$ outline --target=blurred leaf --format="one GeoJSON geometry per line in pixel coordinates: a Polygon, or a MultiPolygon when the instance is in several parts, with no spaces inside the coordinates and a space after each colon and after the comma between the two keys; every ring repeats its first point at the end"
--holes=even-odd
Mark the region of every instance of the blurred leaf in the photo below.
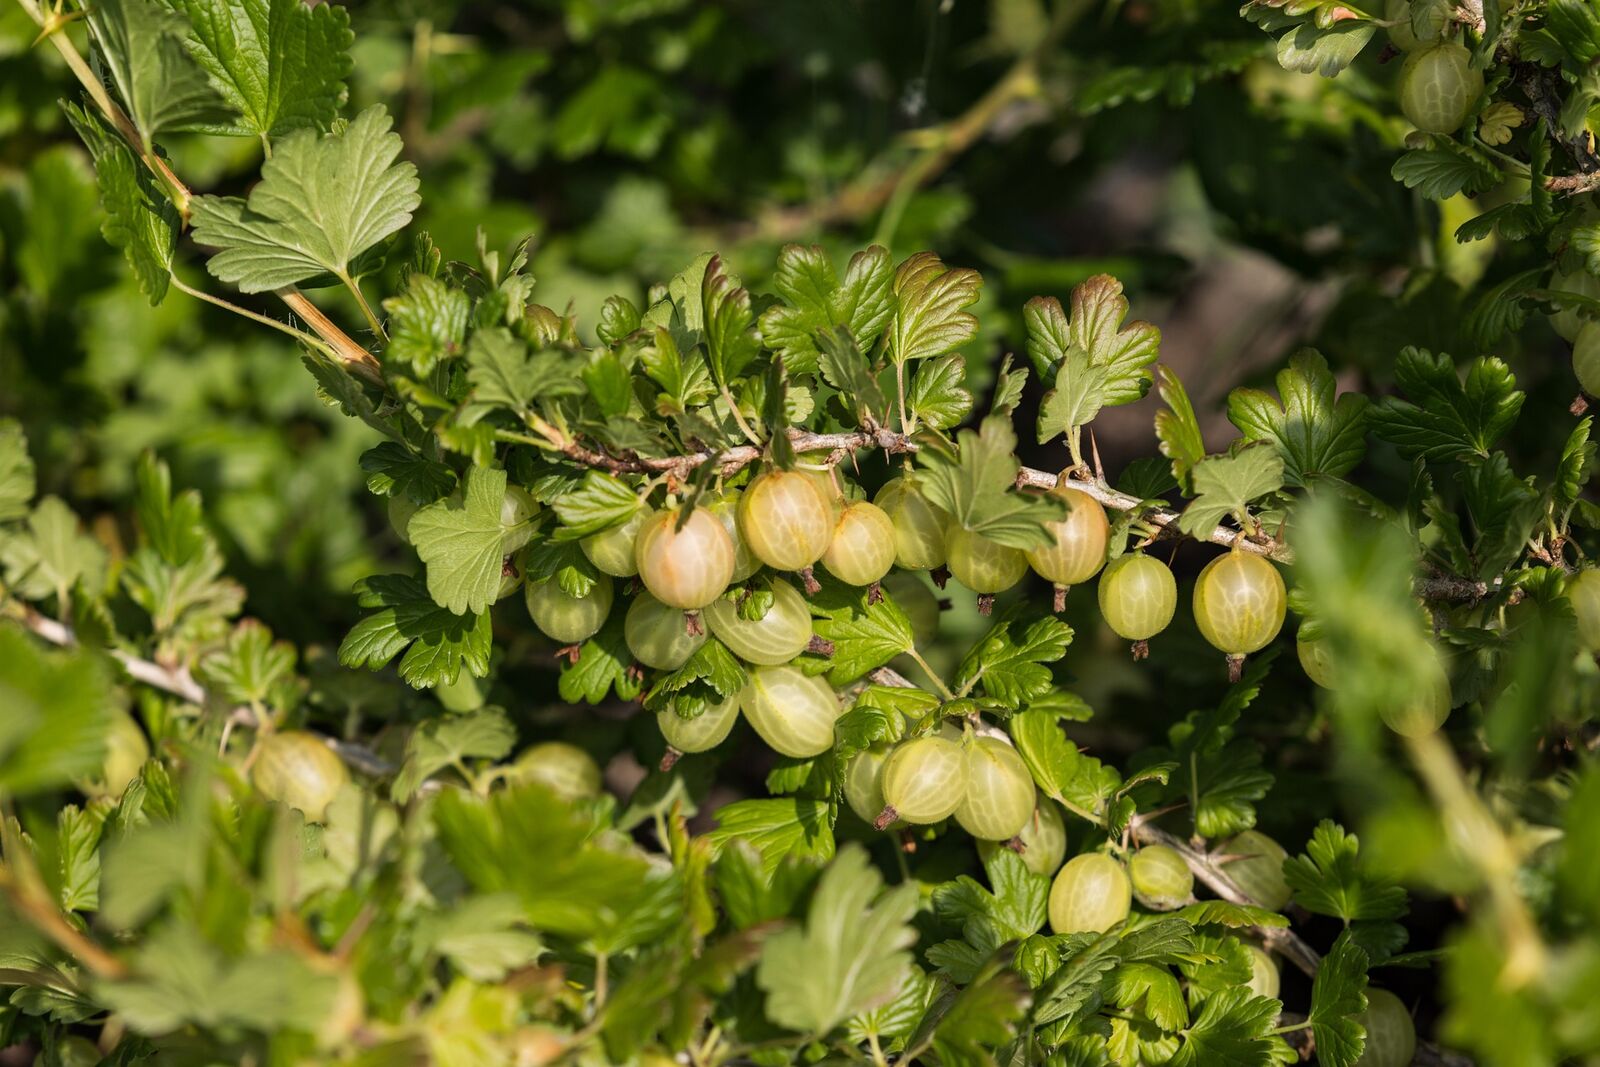
{"type": "Polygon", "coordinates": [[[405,804],[425,781],[440,770],[473,759],[499,760],[509,755],[516,740],[516,731],[502,709],[490,706],[461,715],[428,719],[412,731],[407,740],[403,765],[391,784],[390,795],[396,804],[405,804]]]}
{"type": "Polygon", "coordinates": [[[786,858],[813,858],[827,862],[834,854],[834,841],[827,803],[803,797],[786,798],[741,800],[723,806],[716,811],[717,826],[705,836],[725,852],[731,842],[745,842],[754,847],[761,858],[761,872],[770,878],[786,858]]]}
{"type": "Polygon", "coordinates": [[[297,656],[295,647],[286,641],[274,641],[271,630],[256,620],[248,619],[237,623],[223,647],[207,655],[200,665],[200,678],[207,687],[232,704],[274,706],[287,711],[298,696],[294,674],[297,656]]]}
{"type": "Polygon", "coordinates": [[[29,504],[36,490],[35,467],[28,451],[27,439],[20,425],[12,419],[0,419],[0,522],[8,522],[28,515],[29,504]]]}
{"type": "Polygon", "coordinates": [[[111,726],[112,696],[109,680],[99,661],[88,653],[52,654],[42,651],[30,637],[10,625],[0,626],[0,704],[6,711],[0,718],[0,791],[18,797],[66,786],[74,780],[97,774],[106,753],[106,738],[111,726]]]}

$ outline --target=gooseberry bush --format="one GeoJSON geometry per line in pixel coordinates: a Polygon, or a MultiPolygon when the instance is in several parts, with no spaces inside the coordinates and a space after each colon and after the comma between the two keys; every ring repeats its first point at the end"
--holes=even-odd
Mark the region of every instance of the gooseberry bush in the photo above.
{"type": "MultiPolygon", "coordinates": [[[[305,387],[369,434],[359,469],[405,560],[356,584],[362,616],[336,650],[298,649],[249,617],[202,499],[152,453],[136,465],[133,515],[91,526],[42,485],[21,424],[0,422],[0,888],[3,892],[0,1035],[49,1064],[935,1063],[953,1065],[1556,1064],[1600,1057],[1600,774],[1593,765],[1600,629],[1590,420],[1570,395],[1600,379],[1600,224],[1591,201],[1600,12],[1581,2],[1247,2],[1286,70],[1340,78],[1381,31],[1399,73],[1347,83],[1394,145],[1396,182],[1467,217],[1454,234],[1508,261],[1465,321],[1479,355],[1394,351],[1395,392],[1366,396],[1309,348],[1291,356],[1271,389],[1235,388],[1225,401],[1234,439],[1210,449],[1189,393],[1113,276],[1098,272],[1025,304],[1009,356],[981,368],[983,277],[934,253],[782,245],[763,289],[706,252],[635,300],[612,295],[591,323],[541,303],[526,243],[457,262],[411,225],[425,190],[384,106],[346,107],[350,18],[334,5],[103,0],[79,10],[19,2],[82,90],[61,105],[94,162],[105,226],[149,303],[196,298],[249,318],[310,371],[305,387]],[[242,197],[194,193],[161,142],[177,134],[260,145],[264,162],[242,197]],[[1510,366],[1486,350],[1550,328],[1573,345],[1556,405],[1533,414],[1510,366]],[[1161,404],[1147,456],[1106,472],[1093,433],[1098,416],[1155,392],[1161,404]],[[1146,736],[1076,684],[1087,661],[1112,662],[1155,695],[1164,719],[1146,736]],[[1552,449],[1508,452],[1518,420],[1552,449]],[[529,697],[538,672],[553,673],[559,703],[529,697]],[[204,258],[206,287],[183,280],[190,252],[204,258]],[[1311,828],[1275,841],[1262,822],[1311,828]]],[[[1096,82],[1102,106],[1229,70],[1157,67],[1096,82]]]]}

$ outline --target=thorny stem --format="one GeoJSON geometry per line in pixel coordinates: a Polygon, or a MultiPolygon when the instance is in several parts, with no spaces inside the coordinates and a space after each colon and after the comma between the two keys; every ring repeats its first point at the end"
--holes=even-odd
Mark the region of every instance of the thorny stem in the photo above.
{"type": "Polygon", "coordinates": [[[906,654],[917,664],[945,700],[954,700],[955,696],[940,676],[913,645],[906,650],[906,654]]]}
{"type": "Polygon", "coordinates": [[[169,275],[172,285],[183,293],[283,333],[308,346],[319,349],[335,360],[340,358],[339,353],[331,346],[319,338],[284,323],[248,309],[215,295],[190,286],[183,282],[175,271],[169,275]]]}

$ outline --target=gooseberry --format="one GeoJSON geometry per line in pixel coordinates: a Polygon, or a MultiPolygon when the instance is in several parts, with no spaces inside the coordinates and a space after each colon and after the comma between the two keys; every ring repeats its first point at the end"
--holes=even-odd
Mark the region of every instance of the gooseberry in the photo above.
{"type": "Polygon", "coordinates": [[[439,702],[446,710],[457,713],[471,712],[484,704],[484,695],[477,679],[467,670],[463,668],[458,673],[456,680],[452,682],[443,682],[435,686],[434,693],[439,702]]]}
{"type": "Polygon", "coordinates": [[[251,773],[251,781],[263,796],[302,811],[309,822],[323,822],[328,807],[349,779],[345,765],[327,744],[315,734],[303,731],[286,731],[271,734],[261,739],[251,773]]]}
{"type": "Polygon", "coordinates": [[[1335,679],[1331,660],[1325,640],[1321,639],[1308,639],[1296,635],[1296,651],[1299,662],[1309,679],[1319,687],[1333,689],[1335,679]]]}
{"type": "Polygon", "coordinates": [[[1242,656],[1262,649],[1276,637],[1284,621],[1286,608],[1286,592],[1282,577],[1273,565],[1261,556],[1236,549],[1212,560],[1199,574],[1193,596],[1193,613],[1200,631],[1208,642],[1230,656],[1242,656]]]}
{"type": "Polygon", "coordinates": [[[961,800],[954,814],[959,825],[975,838],[982,840],[1005,841],[1017,836],[1032,818],[1036,797],[1036,789],[1027,765],[1011,744],[995,737],[979,736],[965,746],[965,786],[961,800]]]}
{"type": "Polygon", "coordinates": [[[1582,391],[1589,396],[1600,397],[1600,322],[1585,322],[1574,340],[1572,357],[1574,372],[1582,391]]]}
{"type": "Polygon", "coordinates": [[[742,582],[757,572],[763,564],[750,550],[738,528],[738,504],[741,494],[736,490],[727,490],[704,507],[721,522],[735,548],[735,564],[731,582],[742,582]]]}
{"type": "Polygon", "coordinates": [[[1367,1008],[1354,1018],[1366,1031],[1366,1039],[1362,1054],[1356,1062],[1354,1067],[1404,1067],[1412,1062],[1416,1048],[1415,1026],[1410,1014],[1401,1000],[1389,991],[1369,986],[1366,991],[1367,1008]]]}
{"type": "Polygon", "coordinates": [[[733,543],[720,521],[701,508],[688,515],[681,529],[677,528],[679,511],[670,510],[653,515],[641,527],[635,548],[639,576],[649,591],[665,605],[687,610],[702,608],[720,596],[731,581],[736,555],[733,543]]]}
{"type": "Polygon", "coordinates": [[[598,575],[587,597],[575,597],[566,592],[554,577],[538,582],[529,582],[525,588],[525,602],[529,613],[537,627],[548,637],[563,644],[577,644],[594,635],[604,623],[612,607],[614,596],[613,580],[608,575],[598,575]]]}
{"type": "Polygon", "coordinates": [[[1048,914],[1054,933],[1103,932],[1127,918],[1131,905],[1131,884],[1122,863],[1102,853],[1088,853],[1074,857],[1064,865],[1056,875],[1049,894],[1048,914]]]}
{"type": "Polygon", "coordinates": [[[648,592],[642,591],[636,595],[625,616],[624,627],[625,641],[634,658],[643,665],[664,670],[677,670],[703,645],[707,638],[702,627],[690,627],[687,614],[683,610],[665,605],[648,592]]]}
{"type": "MultiPolygon", "coordinates": [[[[1059,806],[1052,800],[1040,798],[1037,807],[1016,837],[1024,847],[1021,857],[1028,869],[1037,875],[1052,876],[1060,866],[1065,855],[1066,843],[1065,825],[1059,806]]],[[[1006,846],[998,842],[981,840],[977,843],[980,856],[987,864],[995,851],[1006,846]]]]}
{"type": "Polygon", "coordinates": [[[740,705],[748,721],[769,747],[783,755],[795,758],[809,758],[828,750],[834,744],[834,723],[841,709],[837,695],[822,677],[809,676],[791,666],[762,666],[753,668],[739,697],[740,705]]]}
{"type": "Polygon", "coordinates": [[[834,530],[833,510],[816,479],[803,472],[775,470],[760,474],[744,491],[738,503],[738,528],[754,556],[775,569],[789,571],[803,570],[818,561],[827,549],[834,530]]]}
{"type": "Polygon", "coordinates": [[[832,537],[821,560],[829,572],[848,585],[863,586],[872,584],[883,578],[894,564],[896,556],[896,531],[893,523],[885,512],[874,504],[864,501],[854,501],[840,508],[832,537]]]}
{"type": "MultiPolygon", "coordinates": [[[[1548,284],[1549,289],[1556,292],[1564,292],[1593,299],[1600,300],[1600,278],[1581,267],[1570,273],[1557,271],[1551,278],[1548,284]]],[[[1584,327],[1594,320],[1575,307],[1563,307],[1550,316],[1551,325],[1561,338],[1574,343],[1584,327]]]]}
{"type": "Polygon", "coordinates": [[[1436,649],[1429,645],[1430,652],[1422,666],[1423,679],[1420,693],[1407,704],[1395,706],[1386,704],[1380,706],[1380,717],[1391,730],[1405,737],[1421,737],[1435,732],[1448,718],[1452,705],[1450,681],[1441,658],[1436,649]]]}
{"type": "Polygon", "coordinates": [[[502,544],[502,552],[508,554],[521,548],[531,539],[533,531],[527,522],[539,511],[539,504],[528,490],[516,485],[507,485],[502,499],[501,522],[506,531],[502,544]]]}
{"type": "Polygon", "coordinates": [[[507,770],[506,780],[513,785],[539,783],[562,799],[572,801],[599,796],[602,780],[600,768],[585,750],[565,742],[551,741],[536,744],[524,750],[507,770]]]}
{"type": "Polygon", "coordinates": [[[914,643],[923,644],[934,639],[938,634],[941,610],[938,597],[921,575],[908,571],[898,570],[890,573],[883,581],[883,586],[893,601],[906,615],[911,624],[914,643]]]}
{"type": "Polygon", "coordinates": [[[639,573],[635,549],[640,529],[656,514],[652,508],[640,507],[624,522],[582,539],[579,544],[586,558],[600,571],[614,577],[630,577],[639,573]]]}
{"type": "Polygon", "coordinates": [[[1071,507],[1065,518],[1045,524],[1052,539],[1048,545],[1028,550],[1025,554],[1028,562],[1036,573],[1061,588],[1079,584],[1091,578],[1105,563],[1109,526],[1103,507],[1086,493],[1061,481],[1050,491],[1050,495],[1066,502],[1071,507]]]}
{"type": "Polygon", "coordinates": [[[686,719],[670,709],[657,712],[657,724],[668,744],[681,753],[699,753],[712,749],[728,737],[738,716],[739,702],[736,694],[715,703],[709,703],[701,714],[686,719]]]}
{"type": "Polygon", "coordinates": [[[1584,649],[1591,652],[1600,652],[1600,570],[1586,568],[1567,580],[1565,589],[1576,618],[1579,641],[1584,649]]]}
{"type": "Polygon", "coordinates": [[[960,742],[941,736],[930,735],[903,742],[891,752],[882,770],[881,783],[885,804],[874,825],[881,829],[896,817],[913,824],[931,824],[953,815],[965,797],[966,763],[964,747],[960,742]]]}
{"type": "Polygon", "coordinates": [[[1283,861],[1287,858],[1287,851],[1273,839],[1256,830],[1245,830],[1220,845],[1220,853],[1238,858],[1224,860],[1222,870],[1255,903],[1269,910],[1278,911],[1288,904],[1293,893],[1282,872],[1283,861]]]}
{"type": "Polygon", "coordinates": [[[56,1040],[52,1056],[42,1051],[33,1061],[35,1067],[44,1067],[47,1063],[58,1067],[95,1067],[104,1060],[99,1048],[91,1041],[79,1035],[69,1035],[56,1040]]]}
{"type": "Polygon", "coordinates": [[[1146,650],[1145,641],[1166,629],[1174,616],[1177,600],[1176,580],[1166,564],[1139,551],[1120,556],[1106,565],[1098,584],[1098,602],[1102,616],[1113,632],[1125,639],[1135,643],[1134,656],[1141,659],[1146,650]]]}
{"type": "Polygon", "coordinates": [[[737,656],[749,663],[770,666],[788,663],[807,648],[813,635],[812,618],[808,604],[788,582],[775,579],[769,585],[774,600],[765,614],[758,620],[745,619],[738,603],[726,597],[716,600],[705,608],[704,615],[713,633],[737,656]]]}
{"type": "Polygon", "coordinates": [[[1253,995],[1273,999],[1277,999],[1280,988],[1280,976],[1278,967],[1269,954],[1258,946],[1246,943],[1245,947],[1251,959],[1252,973],[1248,985],[1253,995]]]}
{"type": "Polygon", "coordinates": [[[78,782],[80,790],[90,796],[120,797],[132,781],[139,776],[145,763],[150,757],[150,746],[143,731],[130,715],[118,711],[113,713],[105,734],[106,751],[98,775],[78,782]]]}
{"type": "Polygon", "coordinates": [[[895,543],[895,562],[899,567],[911,570],[930,570],[945,564],[947,556],[945,532],[950,520],[947,512],[931,502],[924,496],[917,481],[909,475],[889,480],[874,497],[874,503],[888,515],[894,527],[895,543]]]}
{"type": "Polygon", "coordinates": [[[1176,850],[1166,845],[1154,844],[1139,849],[1128,861],[1128,873],[1133,892],[1144,905],[1154,910],[1168,911],[1181,907],[1192,899],[1194,876],[1184,859],[1176,850]]]}
{"type": "Polygon", "coordinates": [[[1437,41],[1449,17],[1446,5],[1429,3],[1427,13],[1429,24],[1423,37],[1418,38],[1413,23],[1411,9],[1411,0],[1387,0],[1384,19],[1389,23],[1388,34],[1390,41],[1397,50],[1410,52],[1421,44],[1430,44],[1437,41]]]}
{"type": "Polygon", "coordinates": [[[869,824],[874,822],[886,806],[882,786],[882,771],[889,754],[890,748],[880,746],[865,749],[852,758],[846,768],[843,790],[847,804],[858,817],[869,824]]]}
{"type": "Polygon", "coordinates": [[[1443,135],[1454,133],[1472,112],[1484,87],[1483,73],[1471,65],[1471,52],[1456,42],[1444,42],[1411,52],[1403,65],[1399,80],[1399,101],[1402,112],[1413,125],[1423,132],[1443,135]]]}
{"type": "Polygon", "coordinates": [[[979,534],[968,531],[958,525],[952,525],[947,532],[948,567],[952,575],[965,587],[981,595],[992,595],[1008,589],[1017,584],[1028,570],[1028,559],[1021,550],[1001,544],[979,534]]]}

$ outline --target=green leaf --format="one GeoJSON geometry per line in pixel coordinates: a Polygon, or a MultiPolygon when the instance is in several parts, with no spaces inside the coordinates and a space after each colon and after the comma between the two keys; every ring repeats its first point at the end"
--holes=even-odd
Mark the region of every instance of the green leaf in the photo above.
{"type": "Polygon", "coordinates": [[[58,889],[57,898],[64,911],[92,911],[98,908],[101,863],[98,849],[104,825],[104,815],[68,804],[58,810],[54,850],[55,868],[53,872],[58,889]]]}
{"type": "Polygon", "coordinates": [[[467,473],[462,501],[446,499],[417,510],[406,531],[427,569],[427,588],[435,601],[455,614],[482,613],[495,601],[501,584],[504,558],[503,543],[507,530],[500,520],[507,476],[504,470],[476,467],[467,473]]]}
{"type": "Polygon", "coordinates": [[[777,1024],[805,1034],[825,1034],[850,1017],[892,1000],[899,990],[913,959],[909,950],[917,938],[910,921],[917,908],[916,884],[908,882],[887,890],[862,847],[853,843],[840,852],[820,879],[803,926],[784,929],[766,940],[755,979],[767,996],[767,1015],[777,1024]]]}
{"type": "Polygon", "coordinates": [[[399,670],[402,679],[417,689],[456,683],[463,666],[475,678],[488,674],[492,632],[489,613],[461,616],[435,604],[420,579],[401,575],[377,575],[357,583],[358,604],[364,608],[379,609],[354,626],[339,647],[339,661],[343,666],[381,669],[404,650],[399,670]]]}
{"type": "Polygon", "coordinates": [[[928,950],[928,959],[959,984],[970,984],[984,964],[1007,942],[1020,940],[1040,930],[1045,925],[1050,882],[1047,877],[1033,873],[1016,853],[1000,848],[985,865],[993,888],[992,892],[967,875],[935,887],[931,901],[940,920],[961,927],[963,942],[945,942],[928,950]]]}
{"type": "Polygon", "coordinates": [[[1137,1010],[1166,1032],[1177,1032],[1188,1024],[1189,1016],[1183,993],[1176,978],[1169,970],[1146,963],[1132,963],[1117,968],[1108,979],[1108,999],[1118,1007],[1131,1011],[1137,1010]]]}
{"type": "Polygon", "coordinates": [[[1052,686],[1051,670],[1045,665],[1062,659],[1073,637],[1073,629],[1059,618],[1047,616],[1035,620],[1024,629],[1017,620],[1006,618],[993,625],[988,634],[969,651],[958,668],[954,684],[959,691],[967,692],[979,684],[986,695],[1008,708],[1015,710],[1048,692],[1052,686]]]}
{"type": "Polygon", "coordinates": [[[93,157],[104,216],[100,229],[107,242],[122,250],[143,292],[152,305],[159,304],[167,292],[177,235],[181,225],[179,214],[169,197],[123,139],[98,114],[64,101],[64,112],[93,157]]]}
{"type": "Polygon", "coordinates": [[[237,113],[231,120],[201,126],[206,132],[247,136],[275,136],[300,127],[325,128],[332,123],[345,94],[344,80],[353,66],[347,51],[353,42],[347,11],[338,4],[308,4],[301,0],[165,0],[171,6],[187,16],[190,30],[189,52],[207,72],[230,109],[237,113]]]}
{"type": "Polygon", "coordinates": [[[514,894],[501,893],[468,897],[452,906],[449,911],[425,916],[417,923],[417,938],[420,943],[449,961],[452,967],[473,980],[481,982],[498,982],[513,970],[535,963],[545,951],[542,940],[522,926],[522,906],[514,894]]]}
{"type": "Polygon", "coordinates": [[[930,1009],[913,1042],[931,1028],[931,1042],[939,1063],[948,1067],[997,1067],[997,1055],[1016,1035],[1016,1025],[1023,1017],[1031,1001],[1028,989],[1021,976],[1007,967],[1003,959],[995,959],[982,969],[967,987],[941,997],[930,1009]]]}
{"type": "Polygon", "coordinates": [[[287,710],[300,696],[294,673],[298,654],[293,645],[285,641],[274,641],[271,630],[256,620],[246,619],[236,625],[223,647],[210,653],[200,663],[200,675],[203,683],[230,703],[237,705],[265,705],[287,710]]]}
{"type": "Polygon", "coordinates": [[[1155,429],[1159,442],[1160,451],[1171,460],[1172,475],[1180,487],[1188,487],[1191,470],[1205,458],[1205,448],[1198,421],[1186,391],[1176,373],[1168,367],[1163,366],[1158,369],[1159,380],[1158,391],[1167,408],[1155,415],[1155,429]]]}
{"type": "Polygon", "coordinates": [[[87,11],[89,25],[103,56],[112,81],[142,139],[145,152],[151,151],[154,137],[165,130],[204,129],[229,118],[230,109],[185,47],[186,21],[151,0],[97,0],[87,11]]]}
{"type": "Polygon", "coordinates": [[[1367,956],[1361,949],[1348,941],[1341,939],[1323,960],[1314,980],[1309,1018],[1320,1061],[1331,1067],[1353,1067],[1360,1060],[1365,1044],[1365,1029],[1356,1017],[1367,1008],[1367,956]]]}
{"type": "MultiPolygon", "coordinates": [[[[1596,453],[1596,445],[1591,439],[1592,415],[1579,420],[1564,443],[1552,490],[1555,505],[1558,510],[1568,507],[1578,499],[1588,482],[1588,474],[1596,453]]],[[[0,520],[4,518],[4,489],[0,488],[0,520]]],[[[3,438],[0,438],[0,469],[4,465],[3,438]]],[[[4,474],[0,471],[0,487],[4,485],[4,474]]]]}
{"type": "Polygon", "coordinates": [[[815,620],[814,633],[834,643],[834,651],[827,661],[827,677],[831,684],[842,687],[914,647],[914,636],[909,618],[890,596],[873,603],[868,589],[847,585],[829,576],[821,576],[822,590],[809,598],[815,620]]]}
{"type": "Polygon", "coordinates": [[[1243,525],[1247,520],[1249,502],[1276,491],[1284,486],[1284,461],[1276,449],[1261,443],[1241,447],[1232,455],[1207,456],[1192,470],[1194,498],[1179,518],[1179,527],[1186,534],[1205,540],[1216,525],[1230,513],[1243,525]]]}
{"type": "Polygon", "coordinates": [[[1271,1036],[1281,1005],[1277,1000],[1252,995],[1249,987],[1234,987],[1215,994],[1206,1001],[1199,1015],[1185,1033],[1185,1042],[1171,1061],[1172,1067],[1206,1067],[1223,1064],[1239,1067],[1272,1067],[1276,1062],[1274,1043],[1271,1036]]]}
{"type": "Polygon", "coordinates": [[[1025,494],[1014,488],[1020,465],[1015,456],[1017,437],[1008,417],[990,415],[983,422],[979,431],[962,430],[958,436],[959,452],[952,454],[947,445],[931,446],[919,453],[924,473],[923,486],[928,499],[942,508],[963,528],[1005,545],[1025,549],[1043,545],[1049,537],[1044,524],[1062,518],[1066,507],[1058,498],[1037,494],[1025,494]]]}
{"type": "Polygon", "coordinates": [[[841,393],[841,401],[850,407],[858,425],[866,425],[884,410],[884,397],[866,358],[847,331],[825,328],[818,331],[815,337],[821,374],[826,381],[841,393]]]}
{"type": "Polygon", "coordinates": [[[42,651],[32,639],[9,624],[0,626],[0,706],[6,710],[0,717],[0,790],[16,798],[59,787],[98,773],[106,752],[106,738],[111,726],[112,690],[102,663],[88,653],[52,654],[42,651]]]}
{"type": "Polygon", "coordinates": [[[1528,538],[1542,510],[1540,493],[1513,473],[1503,452],[1495,452],[1485,460],[1470,461],[1457,475],[1474,537],[1471,549],[1472,572],[1476,577],[1489,578],[1499,574],[1522,555],[1528,538]]]}
{"type": "Polygon", "coordinates": [[[933,429],[946,429],[959,425],[973,409],[973,396],[964,386],[966,367],[964,359],[960,355],[952,354],[922,363],[918,368],[907,393],[907,404],[914,417],[933,429]]]}
{"type": "MultiPolygon", "coordinates": [[[[457,355],[465,338],[471,304],[467,293],[427,274],[414,271],[410,276],[404,293],[384,300],[383,306],[389,314],[390,341],[385,351],[386,360],[408,362],[418,375],[426,375],[441,361],[457,355]]],[[[295,4],[300,6],[300,0],[276,0],[295,4]]],[[[333,5],[323,5],[315,10],[329,10],[333,5]]]]}
{"type": "Polygon", "coordinates": [[[634,489],[608,474],[592,470],[585,473],[583,483],[576,491],[563,494],[551,503],[563,526],[553,536],[560,541],[577,540],[627,522],[642,506],[634,489]]]}
{"type": "Polygon", "coordinates": [[[1148,367],[1159,357],[1160,331],[1156,326],[1136,320],[1123,325],[1130,308],[1121,283],[1110,275],[1098,274],[1075,286],[1070,296],[1071,314],[1069,319],[1056,298],[1034,297],[1024,308],[1028,352],[1042,378],[1053,380],[1060,375],[1050,369],[1060,367],[1074,348],[1086,354],[1087,366],[1104,372],[1101,401],[1108,407],[1135,402],[1148,393],[1152,380],[1148,367]]]}
{"type": "Polygon", "coordinates": [[[63,611],[67,608],[67,599],[73,587],[81,580],[91,589],[101,584],[106,564],[106,552],[97,541],[82,532],[77,516],[56,496],[46,496],[39,501],[28,518],[25,531],[0,541],[0,564],[4,567],[5,582],[27,599],[41,600],[54,595],[63,611]]]}
{"type": "Polygon", "coordinates": [[[737,280],[727,273],[721,257],[713,255],[706,265],[701,288],[703,331],[709,364],[715,381],[724,387],[740,375],[759,354],[761,345],[753,330],[754,319],[749,291],[737,285],[737,280]]]}
{"type": "Polygon", "coordinates": [[[1375,23],[1363,20],[1345,20],[1323,29],[1308,20],[1278,38],[1277,61],[1286,70],[1302,73],[1317,73],[1329,78],[1336,76],[1353,62],[1376,32],[1375,23]]]}
{"type": "Polygon", "coordinates": [[[1078,811],[1098,816],[1104,806],[1122,785],[1121,777],[1115,769],[1081,753],[1059,726],[1063,715],[1053,707],[1041,706],[1018,713],[1007,720],[1007,729],[1028,766],[1034,780],[1044,793],[1078,811]]]}
{"type": "Polygon", "coordinates": [[[577,659],[563,666],[558,688],[561,699],[571,704],[581,701],[591,704],[600,703],[614,690],[619,700],[634,700],[643,688],[636,675],[629,673],[634,660],[625,640],[624,612],[614,612],[600,631],[581,645],[577,659]]]}
{"type": "Polygon", "coordinates": [[[1365,452],[1365,421],[1368,399],[1359,393],[1347,393],[1335,399],[1336,383],[1322,354],[1308,348],[1291,357],[1289,367],[1276,375],[1281,404],[1264,391],[1242,388],[1231,391],[1228,398],[1228,418],[1250,440],[1272,441],[1283,461],[1285,484],[1303,488],[1317,475],[1340,477],[1355,469],[1365,452]]]}
{"type": "Polygon", "coordinates": [[[703,713],[708,703],[732,697],[744,687],[748,678],[744,667],[720,640],[713,637],[707,639],[681,667],[660,677],[645,698],[645,706],[652,711],[671,709],[687,718],[703,713]]]}
{"type": "Polygon", "coordinates": [[[1499,359],[1488,357],[1476,359],[1469,365],[1464,383],[1450,357],[1407,346],[1401,351],[1395,367],[1396,382],[1406,398],[1384,397],[1374,405],[1370,417],[1375,433],[1396,445],[1407,458],[1421,457],[1428,461],[1459,460],[1473,455],[1487,456],[1495,443],[1515,422],[1525,399],[1508,367],[1499,359]]]}
{"type": "Polygon", "coordinates": [[[1359,840],[1331,820],[1325,818],[1317,826],[1304,854],[1286,860],[1283,871],[1285,879],[1294,891],[1295,902],[1313,913],[1333,916],[1347,921],[1366,919],[1396,919],[1407,912],[1406,892],[1401,887],[1381,882],[1363,873],[1358,862],[1359,840]]]}
{"type": "Polygon", "coordinates": [[[20,425],[13,419],[0,419],[0,522],[9,522],[26,516],[36,489],[35,467],[28,450],[26,437],[20,425]]]}
{"type": "Polygon", "coordinates": [[[218,250],[206,263],[213,275],[247,293],[275,290],[327,272],[346,280],[353,259],[409,223],[420,202],[416,166],[396,160],[404,145],[390,129],[393,121],[381,105],[364,111],[344,129],[320,137],[311,130],[297,130],[279,141],[247,199],[201,196],[190,202],[195,241],[218,250]]]}
{"type": "Polygon", "coordinates": [[[825,862],[833,857],[835,847],[828,803],[800,796],[768,799],[744,800],[725,805],[716,811],[717,826],[705,836],[724,853],[731,842],[746,842],[760,854],[762,874],[770,878],[784,860],[789,857],[812,858],[825,862]]]}
{"type": "Polygon", "coordinates": [[[818,366],[817,332],[830,328],[843,328],[863,350],[870,350],[882,332],[894,309],[892,260],[885,249],[876,245],[853,255],[840,282],[826,253],[820,246],[787,245],[781,250],[771,286],[787,303],[771,306],[760,318],[760,331],[765,344],[779,354],[791,374],[812,373],[818,366]]]}
{"type": "Polygon", "coordinates": [[[1109,381],[1106,368],[1091,366],[1087,351],[1074,348],[1068,351],[1058,367],[1054,386],[1043,398],[1038,417],[1038,440],[1042,445],[1060,434],[1068,434],[1075,450],[1077,448],[1075,430],[1091,422],[1103,406],[1109,381]]]}
{"type": "Polygon", "coordinates": [[[962,346],[976,336],[978,325],[977,317],[964,309],[977,301],[983,279],[972,269],[947,267],[933,252],[918,252],[902,262],[895,273],[893,282],[895,305],[888,333],[888,350],[891,359],[898,364],[940,356],[962,346]]]}
{"type": "Polygon", "coordinates": [[[361,469],[367,473],[367,489],[376,495],[398,497],[420,504],[432,503],[452,492],[458,483],[450,468],[436,460],[428,459],[395,441],[385,441],[364,452],[360,459],[361,469]]]}
{"type": "Polygon", "coordinates": [[[1205,900],[1183,907],[1172,913],[1196,926],[1218,925],[1238,929],[1253,927],[1283,928],[1289,925],[1288,919],[1284,916],[1255,905],[1240,905],[1220,900],[1205,900]]]}
{"type": "Polygon", "coordinates": [[[1396,159],[1391,171],[1393,177],[1429,200],[1444,200],[1461,193],[1477,196],[1502,180],[1499,170],[1486,158],[1451,141],[1436,139],[1434,147],[1406,152],[1396,159]]]}
{"type": "Polygon", "coordinates": [[[473,759],[499,760],[509,755],[516,740],[516,731],[502,709],[490,706],[466,714],[430,719],[419,725],[409,736],[401,769],[391,784],[390,797],[397,804],[404,804],[429,777],[443,769],[473,759]]]}

